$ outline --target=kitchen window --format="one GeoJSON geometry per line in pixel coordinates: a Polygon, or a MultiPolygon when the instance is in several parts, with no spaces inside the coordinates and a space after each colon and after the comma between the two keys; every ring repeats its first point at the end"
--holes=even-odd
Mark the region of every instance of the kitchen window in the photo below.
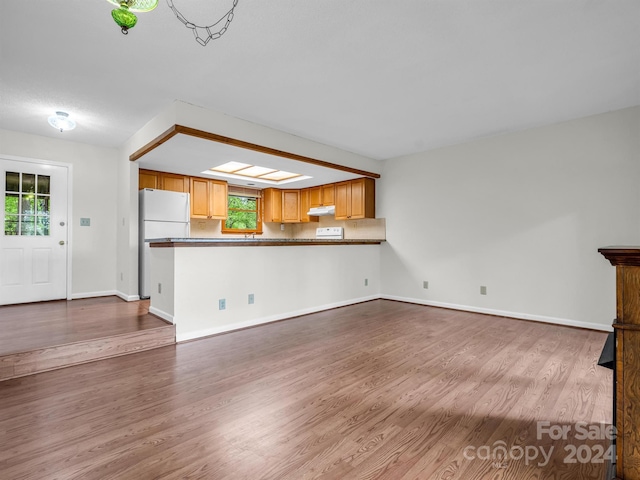
{"type": "Polygon", "coordinates": [[[222,228],[222,233],[262,234],[262,224],[260,212],[261,202],[260,191],[251,189],[229,186],[227,218],[222,228]]]}

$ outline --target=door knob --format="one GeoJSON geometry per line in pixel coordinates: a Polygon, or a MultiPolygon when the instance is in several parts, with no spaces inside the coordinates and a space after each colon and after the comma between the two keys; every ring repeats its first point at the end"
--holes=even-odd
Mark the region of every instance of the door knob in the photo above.
{"type": "Polygon", "coordinates": [[[65,241],[64,240],[60,240],[62,241],[59,241],[59,245],[65,245],[65,241]]]}
{"type": "Polygon", "coordinates": [[[60,226],[64,226],[65,224],[64,220],[63,222],[62,220],[60,223],[60,226]]]}

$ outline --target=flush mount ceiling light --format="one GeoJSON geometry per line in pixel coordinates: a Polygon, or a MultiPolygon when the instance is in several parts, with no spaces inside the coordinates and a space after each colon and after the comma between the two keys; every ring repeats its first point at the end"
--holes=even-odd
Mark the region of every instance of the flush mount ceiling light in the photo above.
{"type": "Polygon", "coordinates": [[[137,22],[137,18],[133,12],[147,12],[156,8],[158,4],[158,0],[106,0],[110,3],[119,7],[111,12],[114,20],[121,28],[123,34],[128,34],[128,29],[133,28],[137,22]]]}
{"type": "Polygon", "coordinates": [[[206,46],[209,41],[220,38],[227,30],[234,16],[234,11],[238,3],[238,0],[233,0],[233,4],[229,10],[216,21],[209,25],[198,25],[186,19],[184,15],[175,7],[174,0],[166,0],[169,6],[179,20],[188,28],[192,30],[196,40],[201,46],[206,46]]]}
{"type": "Polygon", "coordinates": [[[48,123],[53,127],[60,130],[61,133],[65,130],[73,130],[76,126],[76,122],[69,118],[69,113],[58,111],[53,115],[48,118],[48,123]]]}

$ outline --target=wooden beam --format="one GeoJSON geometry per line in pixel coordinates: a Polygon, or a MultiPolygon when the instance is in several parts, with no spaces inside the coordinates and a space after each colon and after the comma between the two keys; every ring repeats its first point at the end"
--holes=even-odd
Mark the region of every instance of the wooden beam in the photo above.
{"type": "Polygon", "coordinates": [[[333,163],[296,154],[228,137],[180,125],[174,125],[150,142],[135,152],[130,157],[130,161],[135,161],[167,141],[177,134],[182,134],[229,145],[254,151],[324,167],[372,178],[380,178],[380,174],[333,163]]]}

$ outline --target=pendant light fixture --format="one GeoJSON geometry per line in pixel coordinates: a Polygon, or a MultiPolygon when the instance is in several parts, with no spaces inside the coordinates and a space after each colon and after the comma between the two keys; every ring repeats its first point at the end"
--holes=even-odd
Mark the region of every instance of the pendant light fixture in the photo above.
{"type": "Polygon", "coordinates": [[[202,25],[187,19],[185,17],[176,7],[173,0],[166,0],[169,6],[180,22],[182,22],[184,26],[192,31],[197,42],[202,46],[206,46],[210,40],[214,40],[220,38],[228,29],[230,24],[233,19],[235,10],[239,0],[233,0],[233,3],[229,10],[225,13],[217,20],[211,24],[207,25],[202,25]]]}
{"type": "Polygon", "coordinates": [[[60,111],[56,111],[54,116],[53,115],[48,118],[48,123],[54,128],[59,129],[61,133],[65,130],[73,130],[76,126],[76,122],[69,118],[69,114],[65,112],[60,111]]]}
{"type": "Polygon", "coordinates": [[[110,3],[119,7],[111,12],[114,20],[121,28],[123,34],[128,34],[128,30],[136,25],[137,21],[137,17],[133,12],[147,12],[156,8],[158,4],[158,0],[106,0],[110,3]]]}

